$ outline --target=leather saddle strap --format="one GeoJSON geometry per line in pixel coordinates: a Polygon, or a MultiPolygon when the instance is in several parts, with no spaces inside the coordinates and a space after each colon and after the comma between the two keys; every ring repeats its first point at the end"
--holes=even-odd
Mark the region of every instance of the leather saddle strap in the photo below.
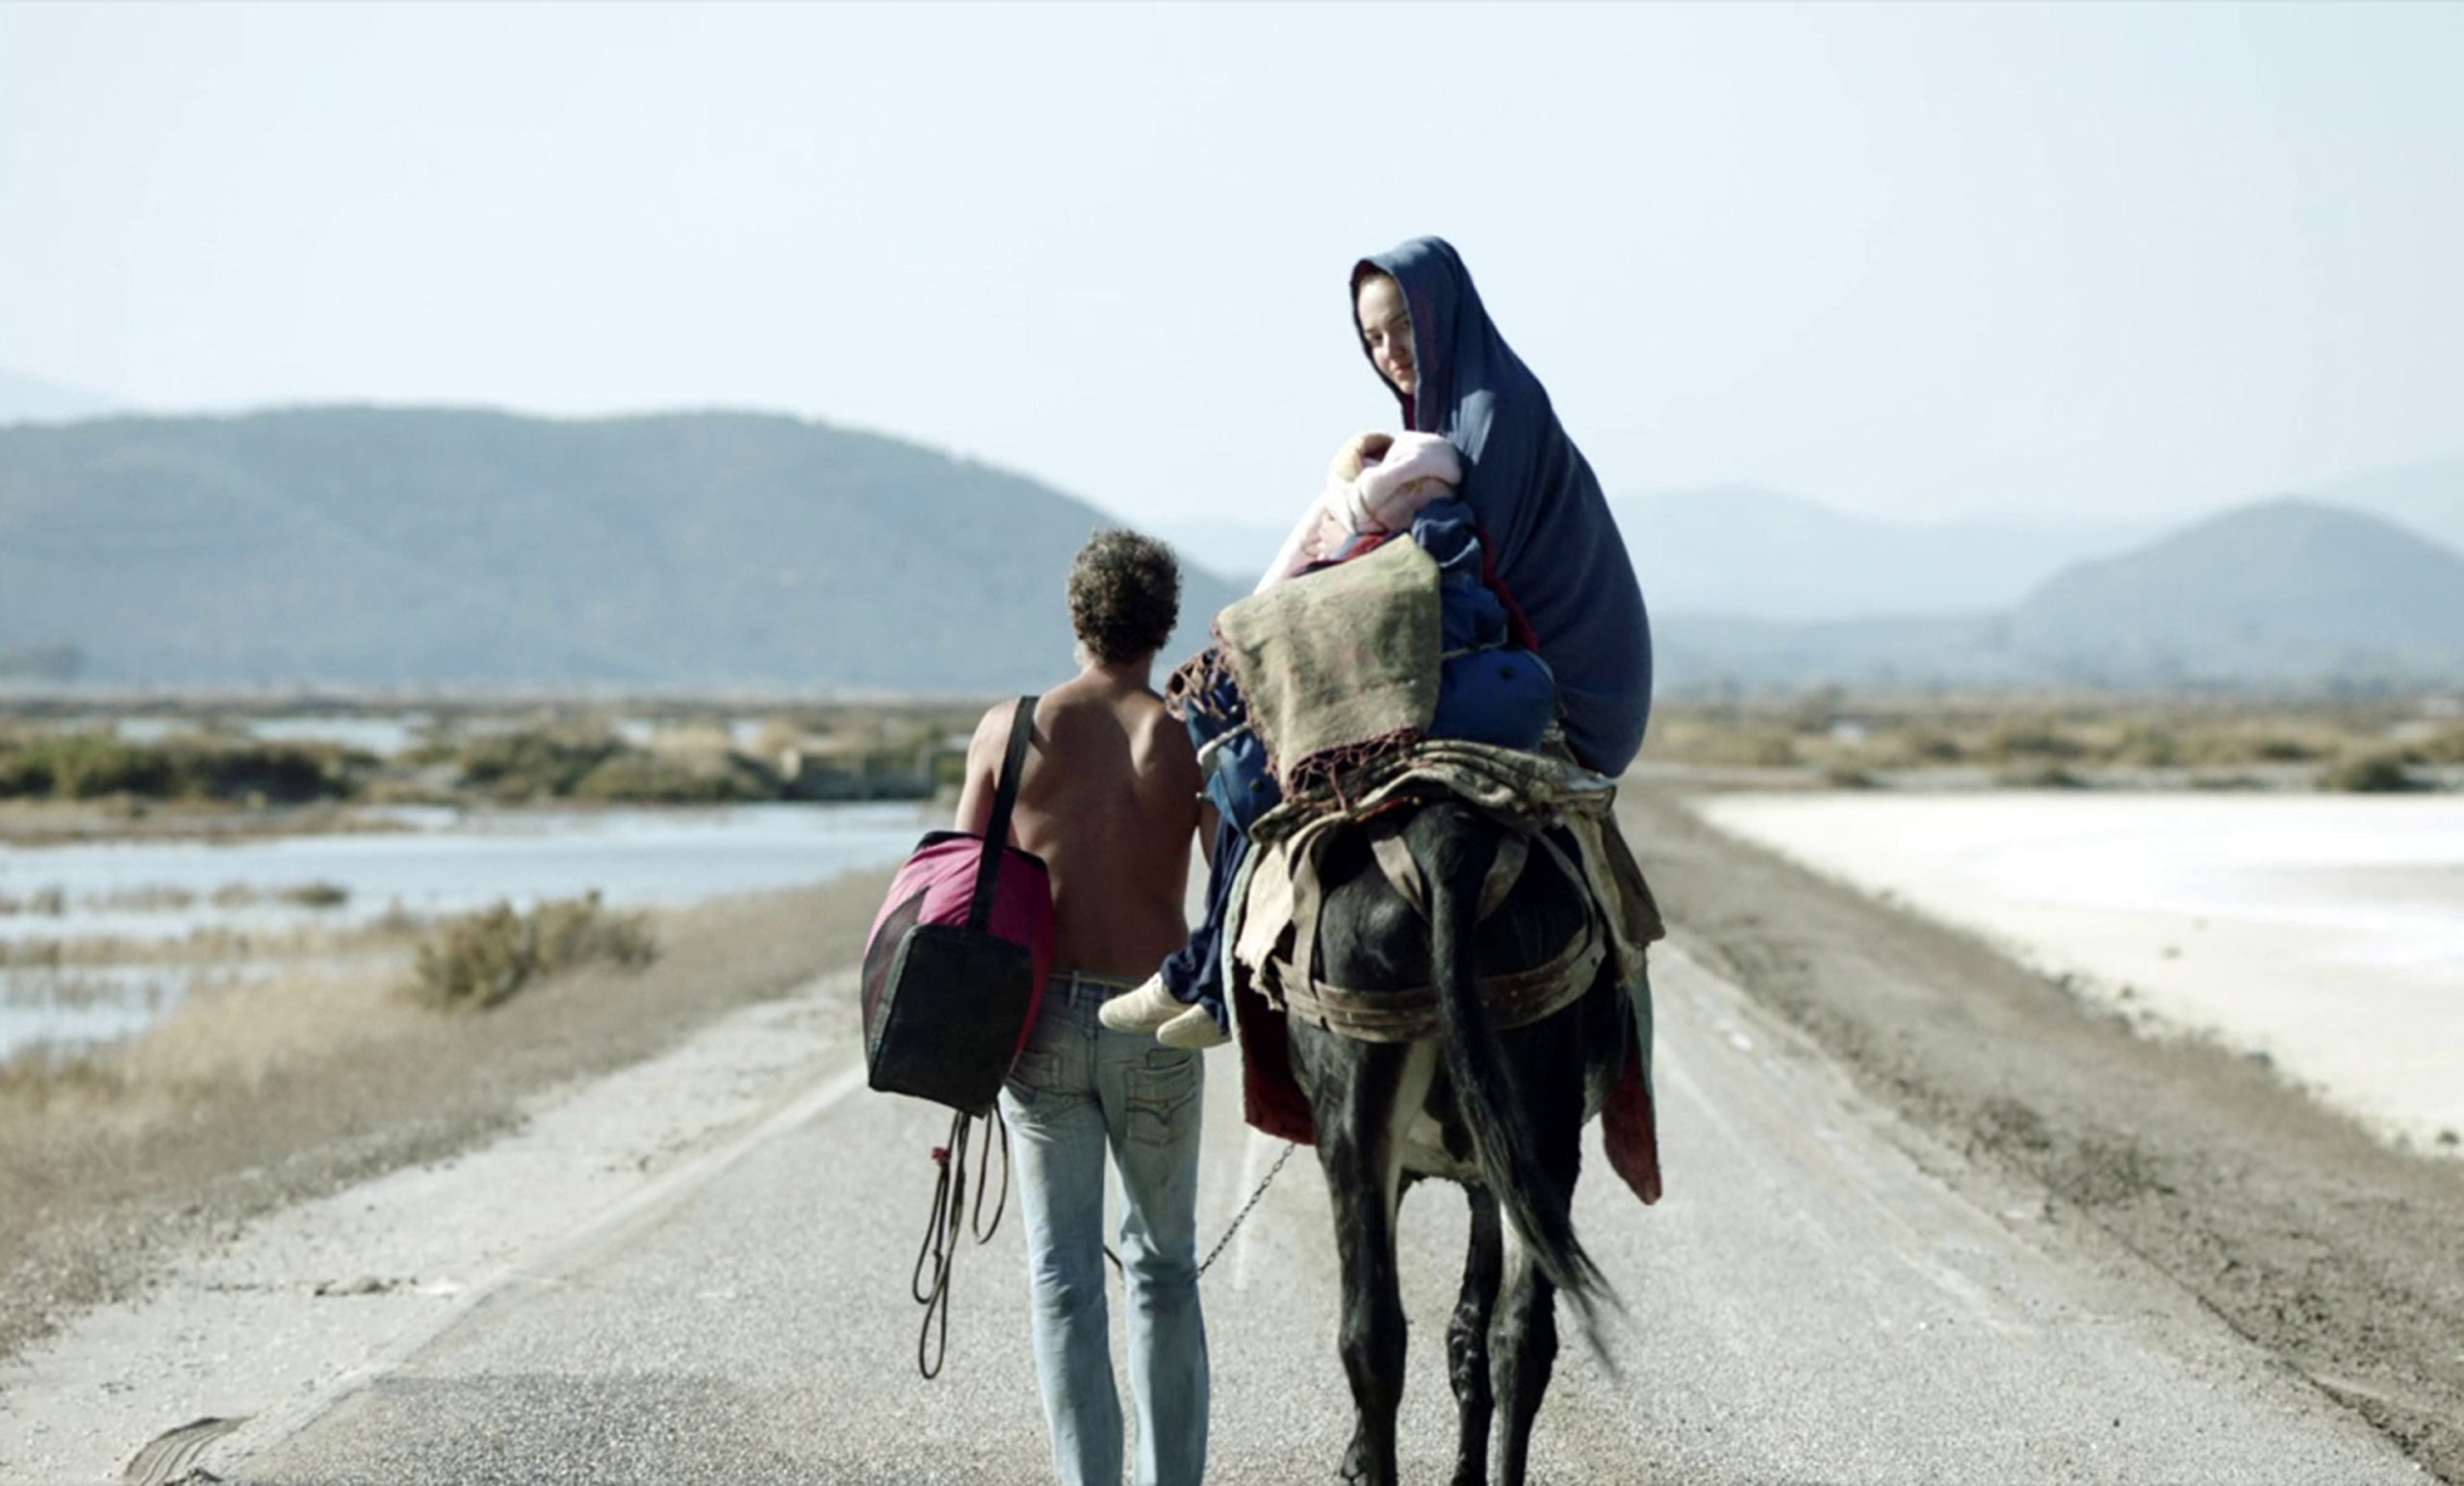
{"type": "MultiPolygon", "coordinates": [[[[1589,914],[1581,932],[1556,959],[1527,970],[1479,978],[1476,987],[1493,1030],[1510,1030],[1563,1009],[1588,989],[1608,945],[1598,916],[1589,914]]],[[[1291,1013],[1348,1037],[1373,1041],[1403,1041],[1433,1035],[1438,1026],[1437,988],[1434,985],[1367,993],[1315,982],[1294,988],[1286,1001],[1291,1013]]]]}
{"type": "MultiPolygon", "coordinates": [[[[1558,958],[1525,971],[1480,978],[1476,985],[1482,999],[1504,1027],[1518,1026],[1568,1005],[1585,987],[1607,944],[1606,926],[1580,866],[1544,833],[1537,840],[1566,883],[1582,894],[1584,913],[1581,929],[1558,958]]],[[[1314,979],[1314,964],[1303,959],[1287,1000],[1306,1002],[1313,1020],[1348,1035],[1376,1040],[1400,1040],[1424,1034],[1434,1015],[1434,986],[1372,997],[1314,979]]],[[[1373,833],[1373,854],[1397,889],[1425,920],[1427,912],[1419,868],[1396,832],[1373,833]]],[[[1529,839],[1516,833],[1505,837],[1483,887],[1480,918],[1495,910],[1528,863],[1529,839]]]]}
{"type": "Polygon", "coordinates": [[[1281,848],[1288,853],[1288,867],[1292,887],[1292,921],[1294,928],[1293,977],[1286,995],[1304,994],[1316,984],[1316,942],[1324,900],[1315,859],[1317,844],[1324,838],[1322,833],[1308,833],[1285,842],[1281,848]]]}
{"type": "MultiPolygon", "coordinates": [[[[1372,852],[1383,874],[1424,922],[1429,917],[1426,887],[1418,864],[1398,832],[1371,833],[1372,852]]],[[[1519,833],[1509,833],[1500,840],[1496,855],[1484,881],[1473,922],[1479,923],[1496,911],[1527,868],[1529,851],[1527,838],[1519,833]]],[[[1579,887],[1584,884],[1578,876],[1572,881],[1579,887]]],[[[1550,851],[1563,859],[1552,843],[1550,851]]]]}

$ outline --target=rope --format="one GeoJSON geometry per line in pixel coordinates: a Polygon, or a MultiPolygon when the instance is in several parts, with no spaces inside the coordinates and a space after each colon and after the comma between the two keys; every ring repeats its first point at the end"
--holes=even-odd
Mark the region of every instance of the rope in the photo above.
{"type": "Polygon", "coordinates": [[[920,1375],[929,1380],[937,1377],[946,1356],[952,1269],[962,1233],[972,1231],[979,1244],[990,1241],[1006,1209],[1011,1162],[1006,1124],[995,1106],[988,1116],[992,1128],[984,1139],[997,1139],[1002,1159],[1000,1192],[988,1225],[984,1218],[985,1183],[979,1177],[971,1217],[967,1208],[967,1152],[974,1116],[964,1112],[955,1113],[946,1144],[933,1148],[932,1155],[939,1170],[927,1225],[910,1281],[913,1300],[925,1307],[916,1354],[920,1375]]]}
{"type": "MultiPolygon", "coordinates": [[[[1006,1124],[996,1103],[988,1117],[991,1129],[979,1138],[972,1127],[977,1117],[962,1112],[954,1114],[946,1142],[931,1151],[938,1171],[927,1225],[911,1277],[911,1297],[925,1308],[915,1354],[919,1371],[927,1381],[937,1377],[946,1359],[954,1261],[963,1234],[971,1232],[979,1244],[990,1242],[1004,1215],[1011,1183],[1012,1159],[1006,1124]],[[971,1214],[967,1199],[968,1151],[971,1140],[997,1140],[1001,1161],[1000,1183],[989,1220],[985,1219],[986,1173],[978,1174],[971,1214]]],[[[1212,1267],[1298,1147],[1289,1141],[1197,1268],[1200,1277],[1212,1267]]],[[[1103,1250],[1116,1271],[1124,1268],[1118,1256],[1108,1243],[1103,1250]]]]}

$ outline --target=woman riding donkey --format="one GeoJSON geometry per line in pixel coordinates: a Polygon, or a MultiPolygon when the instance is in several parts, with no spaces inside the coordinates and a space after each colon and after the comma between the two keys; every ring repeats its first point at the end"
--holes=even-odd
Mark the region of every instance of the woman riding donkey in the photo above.
{"type": "MultiPolygon", "coordinates": [[[[1585,769],[1613,778],[1630,766],[1644,737],[1653,691],[1649,620],[1631,564],[1595,474],[1558,422],[1547,392],[1496,330],[1459,256],[1443,239],[1420,238],[1355,265],[1349,286],[1356,334],[1371,365],[1399,401],[1404,435],[1363,434],[1338,455],[1333,483],[1303,516],[1259,586],[1262,590],[1352,546],[1412,525],[1433,498],[1452,497],[1469,515],[1469,533],[1453,533],[1458,550],[1482,569],[1479,588],[1502,603],[1510,634],[1546,663],[1537,674],[1565,746],[1585,769]]],[[[1118,1030],[1154,1032],[1172,1046],[1203,1046],[1226,1040],[1219,934],[1245,843],[1244,829],[1277,799],[1253,740],[1237,739],[1209,782],[1222,810],[1207,920],[1153,979],[1104,1006],[1103,1022],[1118,1030]]],[[[1447,736],[1450,709],[1474,734],[1525,708],[1529,680],[1508,673],[1507,696],[1442,696],[1431,736],[1447,736]]],[[[1448,650],[1457,649],[1456,608],[1449,606],[1448,650]]],[[[1637,986],[1637,1009],[1647,1013],[1647,992],[1637,986]]]]}

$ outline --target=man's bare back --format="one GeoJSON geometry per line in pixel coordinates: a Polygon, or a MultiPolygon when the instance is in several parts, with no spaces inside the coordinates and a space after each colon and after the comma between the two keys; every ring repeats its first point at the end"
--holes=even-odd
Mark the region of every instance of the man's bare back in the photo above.
{"type": "MultiPolygon", "coordinates": [[[[1055,965],[1138,981],[1151,974],[1188,937],[1183,907],[1192,842],[1201,823],[1201,778],[1189,737],[1146,683],[1148,667],[1096,665],[1042,695],[1013,821],[1013,841],[1044,859],[1050,872],[1056,911],[1055,965]]],[[[1016,704],[994,706],[982,720],[971,742],[957,819],[959,829],[981,833],[988,823],[997,774],[1016,704]]]]}

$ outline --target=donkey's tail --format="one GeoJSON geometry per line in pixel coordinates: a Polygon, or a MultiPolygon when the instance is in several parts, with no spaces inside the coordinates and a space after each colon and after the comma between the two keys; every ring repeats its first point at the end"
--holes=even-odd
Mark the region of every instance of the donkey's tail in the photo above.
{"type": "Polygon", "coordinates": [[[1473,933],[1480,893],[1494,852],[1491,830],[1473,808],[1448,800],[1424,807],[1408,833],[1420,851],[1428,894],[1431,952],[1445,1066],[1484,1183],[1543,1273],[1578,1305],[1595,1348],[1600,1346],[1593,1305],[1604,1295],[1615,1302],[1605,1279],[1578,1240],[1571,1219],[1571,1194],[1544,1164],[1529,1109],[1489,1029],[1476,981],[1473,933]]]}

